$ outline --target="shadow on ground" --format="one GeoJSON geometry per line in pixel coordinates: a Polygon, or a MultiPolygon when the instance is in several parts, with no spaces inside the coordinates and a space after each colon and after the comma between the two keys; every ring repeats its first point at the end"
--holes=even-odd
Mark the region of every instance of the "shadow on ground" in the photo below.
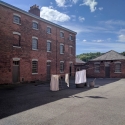
{"type": "MultiPolygon", "coordinates": [[[[76,88],[75,84],[73,79],[71,80],[70,81],[70,88],[68,88],[64,87],[62,90],[55,92],[50,91],[49,83],[41,84],[24,84],[12,85],[1,87],[0,85],[0,119],[7,117],[14,114],[28,110],[32,108],[46,104],[52,102],[56,101],[63,98],[80,98],[84,99],[84,97],[80,97],[75,95],[75,94],[90,90],[91,88],[86,87],[82,88],[76,88]]],[[[121,79],[98,79],[94,82],[98,85],[101,86],[112,83],[121,79]]],[[[88,98],[103,99],[101,98],[105,99],[107,98],[96,96],[87,96],[88,98]]],[[[94,79],[88,79],[87,81],[89,82],[93,80],[94,79]]]]}

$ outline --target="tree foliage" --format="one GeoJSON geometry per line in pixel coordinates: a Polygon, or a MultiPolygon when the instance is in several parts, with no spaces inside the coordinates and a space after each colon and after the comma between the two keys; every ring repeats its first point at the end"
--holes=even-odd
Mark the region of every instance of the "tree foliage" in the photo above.
{"type": "MultiPolygon", "coordinates": [[[[77,58],[81,59],[81,60],[86,62],[97,57],[103,55],[101,54],[105,54],[100,52],[93,53],[89,52],[91,53],[85,53],[78,55],[77,54],[77,58]]],[[[125,51],[121,53],[119,54],[122,54],[124,57],[125,55],[125,51]]]]}

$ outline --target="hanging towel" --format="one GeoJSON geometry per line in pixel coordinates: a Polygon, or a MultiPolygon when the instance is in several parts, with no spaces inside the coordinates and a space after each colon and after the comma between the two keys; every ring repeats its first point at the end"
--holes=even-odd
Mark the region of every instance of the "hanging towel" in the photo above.
{"type": "Polygon", "coordinates": [[[53,75],[51,76],[50,89],[52,91],[58,91],[59,89],[59,75],[53,75]]]}
{"type": "Polygon", "coordinates": [[[65,74],[65,83],[66,81],[68,88],[69,86],[69,74],[67,74],[69,73],[65,74]]]}
{"type": "Polygon", "coordinates": [[[75,84],[85,83],[86,81],[86,70],[80,70],[82,71],[77,71],[75,75],[75,84]]]}

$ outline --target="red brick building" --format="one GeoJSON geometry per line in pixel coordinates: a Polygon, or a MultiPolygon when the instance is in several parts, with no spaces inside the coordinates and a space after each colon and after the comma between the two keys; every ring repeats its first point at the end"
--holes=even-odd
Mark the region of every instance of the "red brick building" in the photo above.
{"type": "Polygon", "coordinates": [[[122,55],[112,50],[96,58],[89,61],[86,65],[88,66],[87,73],[87,77],[102,78],[125,78],[125,56],[122,55]]]}
{"type": "Polygon", "coordinates": [[[18,8],[4,2],[0,1],[0,84],[7,83],[13,83],[25,81],[44,80],[49,79],[51,74],[59,74],[75,72],[74,71],[76,44],[76,32],[53,23],[44,19],[40,18],[40,11],[39,7],[35,5],[31,7],[30,8],[29,12],[24,11],[18,8]]]}

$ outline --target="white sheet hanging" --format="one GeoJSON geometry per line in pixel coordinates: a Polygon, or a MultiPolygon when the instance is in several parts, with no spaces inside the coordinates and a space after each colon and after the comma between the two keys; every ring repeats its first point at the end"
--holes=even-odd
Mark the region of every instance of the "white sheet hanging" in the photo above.
{"type": "Polygon", "coordinates": [[[85,83],[86,81],[86,70],[80,70],[82,71],[77,71],[75,75],[75,84],[85,83]]]}
{"type": "Polygon", "coordinates": [[[69,86],[69,74],[67,74],[69,73],[65,74],[65,83],[66,81],[68,88],[69,86]]]}
{"type": "Polygon", "coordinates": [[[59,89],[59,75],[53,75],[51,76],[50,89],[52,91],[58,91],[59,89]]]}

